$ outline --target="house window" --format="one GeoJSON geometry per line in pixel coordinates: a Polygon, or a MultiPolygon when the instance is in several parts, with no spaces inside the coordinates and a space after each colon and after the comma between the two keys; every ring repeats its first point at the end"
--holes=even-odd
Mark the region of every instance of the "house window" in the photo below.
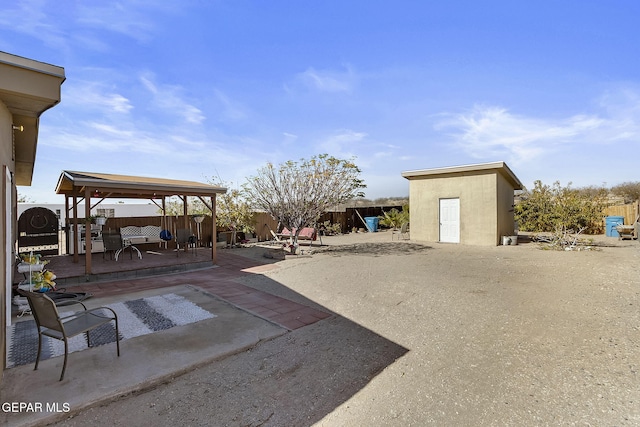
{"type": "Polygon", "coordinates": [[[95,211],[97,211],[97,215],[101,215],[107,218],[111,218],[115,217],[115,209],[111,208],[109,209],[99,208],[95,211]]]}

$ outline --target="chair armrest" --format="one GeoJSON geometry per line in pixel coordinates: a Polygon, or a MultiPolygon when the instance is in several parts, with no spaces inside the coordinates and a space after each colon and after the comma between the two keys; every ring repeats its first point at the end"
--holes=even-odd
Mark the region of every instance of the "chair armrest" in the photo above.
{"type": "Polygon", "coordinates": [[[66,307],[75,304],[80,304],[82,305],[84,310],[86,311],[87,309],[85,305],[80,301],[74,300],[69,300],[65,301],[61,301],[58,303],[56,303],[56,306],[59,307],[66,307]]]}
{"type": "Polygon", "coordinates": [[[82,305],[83,309],[83,311],[77,311],[71,314],[64,316],[60,316],[60,320],[71,318],[79,315],[79,314],[83,314],[87,312],[87,308],[86,307],[82,302],[78,301],[71,301],[67,303],[69,304],[65,304],[64,307],[69,306],[73,304],[78,304],[82,305]]]}
{"type": "MultiPolygon", "coordinates": [[[[110,307],[102,306],[103,307],[98,307],[90,309],[87,310],[86,313],[92,313],[96,311],[102,310],[106,310],[110,311],[113,315],[113,319],[117,319],[117,315],[115,311],[111,308],[110,307]]],[[[104,317],[99,314],[94,314],[95,316],[104,317]]]]}
{"type": "Polygon", "coordinates": [[[104,306],[88,309],[81,302],[77,302],[84,306],[86,311],[80,311],[60,318],[60,320],[69,319],[81,315],[93,314],[94,316],[117,319],[117,315],[114,310],[109,307],[104,306]],[[94,312],[102,310],[106,310],[110,311],[113,315],[113,317],[104,316],[100,314],[94,312]]]}

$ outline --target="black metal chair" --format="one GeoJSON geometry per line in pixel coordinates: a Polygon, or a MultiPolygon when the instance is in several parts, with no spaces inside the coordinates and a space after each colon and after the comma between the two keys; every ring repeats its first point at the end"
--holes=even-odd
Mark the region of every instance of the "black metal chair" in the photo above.
{"type": "MultiPolygon", "coordinates": [[[[118,257],[125,247],[120,233],[106,233],[102,235],[104,251],[103,254],[103,259],[105,258],[105,254],[109,253],[111,260],[114,256],[116,261],[118,261],[118,257]]],[[[131,259],[132,257],[132,251],[131,252],[131,259]]]]}
{"type": "Polygon", "coordinates": [[[81,334],[86,334],[88,346],[91,348],[90,331],[114,320],[117,351],[117,356],[120,357],[118,320],[115,311],[108,307],[100,307],[88,310],[85,305],[78,301],[84,310],[60,318],[55,302],[44,293],[30,292],[18,289],[18,293],[26,297],[35,320],[38,331],[38,351],[34,369],[37,370],[42,350],[42,336],[44,335],[64,342],[65,352],[63,366],[60,378],[62,382],[66,370],[68,355],[68,339],[81,334]]]}
{"type": "Polygon", "coordinates": [[[182,244],[184,248],[188,248],[190,246],[194,255],[196,255],[196,236],[193,235],[189,229],[176,229],[176,243],[177,249],[176,251],[178,256],[180,252],[180,245],[182,244]]]}

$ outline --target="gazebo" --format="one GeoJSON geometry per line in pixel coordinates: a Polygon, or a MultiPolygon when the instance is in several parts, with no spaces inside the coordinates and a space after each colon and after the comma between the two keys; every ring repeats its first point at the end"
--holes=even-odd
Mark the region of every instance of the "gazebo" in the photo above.
{"type": "MultiPolygon", "coordinates": [[[[216,195],[226,193],[226,188],[190,181],[90,172],[62,171],[56,187],[56,194],[61,194],[65,196],[65,207],[68,216],[73,218],[73,235],[78,237],[78,204],[84,200],[85,214],[85,229],[90,229],[90,221],[91,209],[106,199],[149,199],[159,207],[164,215],[166,211],[166,197],[178,196],[183,201],[184,225],[188,228],[188,196],[198,197],[211,212],[212,216],[212,224],[214,232],[212,248],[212,261],[214,265],[217,261],[216,246],[216,195]],[[72,209],[74,215],[68,215],[72,209]]],[[[87,247],[85,253],[85,274],[91,275],[91,239],[86,240],[87,247]]],[[[74,262],[78,262],[79,256],[78,239],[74,238],[73,249],[74,262]]]]}

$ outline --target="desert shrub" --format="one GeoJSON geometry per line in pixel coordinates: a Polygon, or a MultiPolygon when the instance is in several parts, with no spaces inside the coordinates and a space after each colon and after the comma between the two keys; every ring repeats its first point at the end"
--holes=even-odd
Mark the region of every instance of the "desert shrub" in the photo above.
{"type": "Polygon", "coordinates": [[[624,183],[611,187],[611,192],[616,195],[624,198],[624,203],[631,203],[635,201],[640,199],[640,182],[624,182],[624,183]]]}
{"type": "Polygon", "coordinates": [[[401,212],[395,208],[385,212],[383,210],[383,215],[379,216],[379,220],[380,225],[391,228],[400,228],[403,223],[409,222],[409,205],[404,205],[401,212]]]}
{"type": "Polygon", "coordinates": [[[515,207],[515,218],[518,223],[520,230],[535,232],[556,232],[561,229],[563,233],[569,230],[591,234],[601,233],[603,213],[606,197],[606,190],[603,188],[596,192],[586,192],[571,188],[571,183],[563,187],[556,181],[552,186],[545,185],[537,179],[534,184],[534,189],[530,191],[526,190],[522,195],[519,203],[515,207]]]}
{"type": "Polygon", "coordinates": [[[333,223],[333,224],[328,220],[322,224],[322,225],[321,229],[324,235],[332,235],[341,234],[342,232],[340,223],[333,223]]]}

